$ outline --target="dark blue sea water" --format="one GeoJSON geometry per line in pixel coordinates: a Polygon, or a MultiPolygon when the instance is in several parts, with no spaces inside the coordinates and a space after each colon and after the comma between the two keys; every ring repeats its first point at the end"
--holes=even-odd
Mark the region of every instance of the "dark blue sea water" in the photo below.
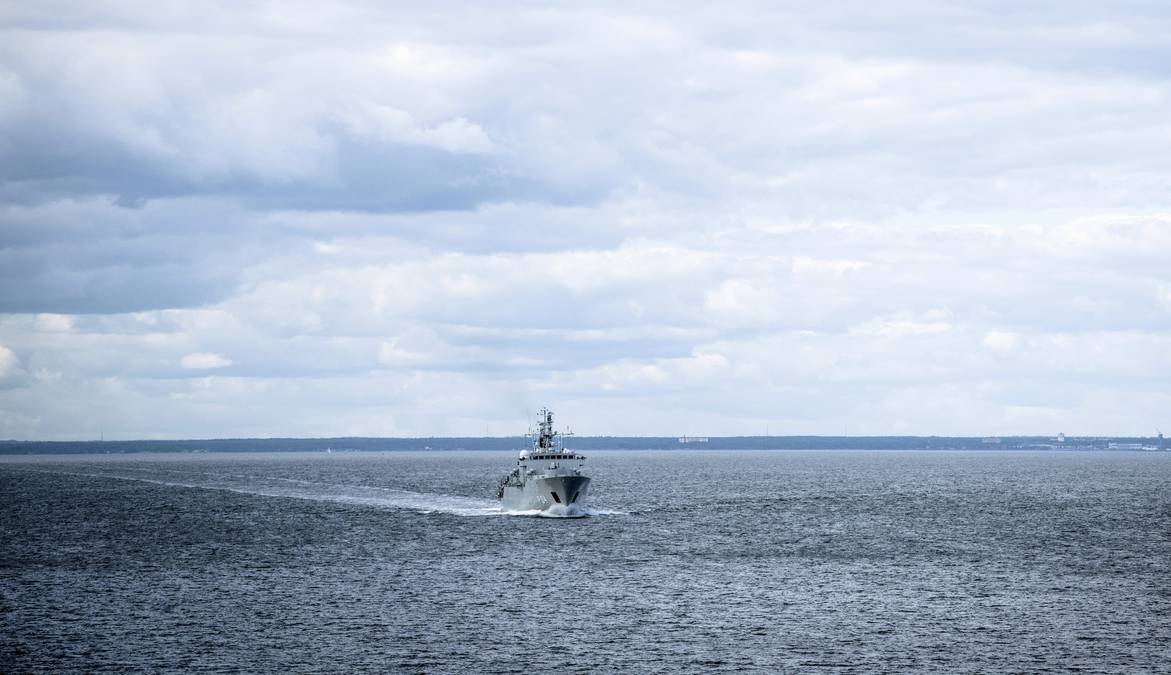
{"type": "Polygon", "coordinates": [[[319,672],[559,672],[1167,672],[1171,661],[1171,454],[956,452],[592,452],[592,518],[565,520],[498,515],[491,499],[495,481],[514,462],[509,452],[442,452],[5,458],[0,468],[0,672],[116,671],[319,672]]]}

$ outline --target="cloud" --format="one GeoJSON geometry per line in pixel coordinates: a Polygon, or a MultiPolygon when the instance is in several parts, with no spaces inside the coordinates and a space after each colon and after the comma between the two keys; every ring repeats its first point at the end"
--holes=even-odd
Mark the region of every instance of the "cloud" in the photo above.
{"type": "Polygon", "coordinates": [[[202,352],[186,354],[180,359],[180,363],[183,368],[191,370],[203,370],[223,368],[232,364],[231,360],[219,354],[202,352]]]}
{"type": "Polygon", "coordinates": [[[653,433],[889,433],[1138,433],[1164,413],[1171,303],[1164,254],[1170,245],[1171,48],[1165,39],[1171,15],[1148,3],[1072,4],[1055,9],[1014,3],[891,3],[874,13],[852,6],[644,9],[613,5],[550,8],[366,3],[239,5],[40,2],[9,8],[0,20],[0,360],[0,436],[33,437],[157,436],[502,433],[523,427],[523,410],[549,403],[593,433],[653,433]]]}
{"type": "Polygon", "coordinates": [[[899,337],[945,333],[953,329],[952,325],[944,320],[918,320],[900,317],[880,317],[856,329],[856,333],[888,337],[899,337]]]}
{"type": "Polygon", "coordinates": [[[461,117],[445,121],[433,127],[421,127],[412,118],[410,114],[395,108],[362,100],[353,110],[344,112],[343,117],[350,131],[359,137],[375,140],[437,147],[452,153],[491,153],[495,148],[491,140],[481,127],[461,117]]]}
{"type": "Polygon", "coordinates": [[[0,381],[2,381],[16,372],[19,367],[19,360],[13,351],[4,345],[0,345],[0,381]]]}
{"type": "Polygon", "coordinates": [[[68,315],[43,313],[36,315],[35,321],[35,329],[42,332],[59,333],[67,333],[73,331],[74,323],[73,317],[68,315]]]}
{"type": "Polygon", "coordinates": [[[1011,332],[1001,331],[989,331],[984,337],[982,341],[983,345],[989,349],[996,351],[1005,352],[1010,351],[1016,347],[1017,343],[1017,336],[1011,332]]]}

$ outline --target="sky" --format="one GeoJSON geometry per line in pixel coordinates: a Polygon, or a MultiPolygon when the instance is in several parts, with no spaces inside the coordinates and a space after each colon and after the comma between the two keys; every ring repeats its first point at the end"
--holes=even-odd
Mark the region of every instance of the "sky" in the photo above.
{"type": "Polygon", "coordinates": [[[1150,435],[1171,425],[1171,14],[1165,2],[729,2],[725,3],[15,2],[0,1],[0,438],[44,440],[219,437],[517,435],[542,405],[586,435],[1056,435],[1150,435]]]}

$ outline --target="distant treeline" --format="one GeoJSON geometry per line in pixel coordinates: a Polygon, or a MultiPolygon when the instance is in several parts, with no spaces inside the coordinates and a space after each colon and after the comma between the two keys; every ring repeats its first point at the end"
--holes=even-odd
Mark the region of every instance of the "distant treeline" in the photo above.
{"type": "MultiPolygon", "coordinates": [[[[924,436],[754,436],[693,438],[686,441],[673,437],[575,436],[567,443],[570,449],[720,450],[735,449],[805,449],[940,450],[955,449],[978,450],[1038,449],[1135,449],[1141,445],[1150,449],[1159,446],[1159,439],[1134,437],[1092,438],[1067,438],[1061,442],[1049,437],[1025,436],[995,438],[924,436]]],[[[524,437],[463,437],[395,438],[342,437],[338,438],[296,438],[94,441],[0,441],[0,454],[52,454],[186,452],[401,451],[410,450],[515,450],[528,446],[524,437]]]]}

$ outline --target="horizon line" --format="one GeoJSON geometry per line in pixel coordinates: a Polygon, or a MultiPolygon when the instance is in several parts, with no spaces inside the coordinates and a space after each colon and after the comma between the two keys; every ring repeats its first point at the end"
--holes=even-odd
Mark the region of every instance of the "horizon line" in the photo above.
{"type": "MultiPolygon", "coordinates": [[[[723,440],[738,439],[958,439],[970,440],[979,439],[1044,439],[1056,441],[1060,438],[1067,442],[1073,440],[1145,439],[1159,439],[1163,434],[1147,435],[1092,434],[986,434],[982,435],[962,434],[859,434],[841,435],[823,434],[691,435],[642,435],[616,434],[576,435],[572,438],[581,439],[645,439],[649,440],[680,439],[715,439],[723,440]]],[[[239,436],[99,439],[0,439],[0,443],[91,443],[95,444],[136,442],[239,441],[264,441],[285,440],[308,441],[347,440],[448,440],[524,439],[526,434],[504,435],[439,435],[417,436],[374,436],[352,435],[320,436],[239,436]]]]}

